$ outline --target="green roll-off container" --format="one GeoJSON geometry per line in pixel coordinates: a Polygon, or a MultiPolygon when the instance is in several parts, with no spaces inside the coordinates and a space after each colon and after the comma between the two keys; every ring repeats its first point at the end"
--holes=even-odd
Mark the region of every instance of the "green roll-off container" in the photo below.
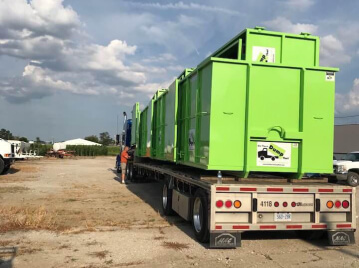
{"type": "Polygon", "coordinates": [[[240,171],[245,178],[251,171],[267,172],[285,172],[299,178],[305,173],[332,173],[335,79],[335,73],[338,69],[319,67],[319,38],[305,33],[297,35],[266,31],[259,27],[255,29],[247,29],[209,57],[187,76],[180,80],[178,92],[178,163],[210,170],[221,170],[240,171]]]}
{"type": "Polygon", "coordinates": [[[267,31],[260,27],[254,29],[246,29],[198,65],[196,69],[184,72],[176,81],[177,86],[173,87],[177,101],[166,97],[171,91],[171,87],[164,94],[162,103],[158,100],[155,126],[158,143],[154,143],[156,151],[154,157],[161,160],[171,160],[165,157],[169,144],[173,146],[172,151],[176,153],[171,159],[178,163],[203,169],[240,172],[243,177],[248,176],[249,172],[276,172],[287,173],[293,177],[300,178],[305,173],[332,173],[335,82],[335,73],[339,69],[319,67],[319,38],[306,33],[298,35],[267,31]],[[173,145],[165,142],[169,136],[173,141],[173,145]]]}

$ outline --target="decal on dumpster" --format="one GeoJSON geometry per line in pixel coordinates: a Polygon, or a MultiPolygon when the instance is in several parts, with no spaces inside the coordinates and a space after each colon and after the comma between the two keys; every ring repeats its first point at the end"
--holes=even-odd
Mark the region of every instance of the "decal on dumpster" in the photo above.
{"type": "Polygon", "coordinates": [[[333,72],[326,72],[326,81],[330,81],[334,82],[335,80],[335,73],[333,72]]]}
{"type": "Polygon", "coordinates": [[[253,46],[252,51],[252,61],[261,62],[275,63],[275,48],[263,47],[253,46]]]}
{"type": "Polygon", "coordinates": [[[266,142],[257,142],[257,166],[263,166],[286,167],[291,167],[291,153],[292,143],[266,142]]]}

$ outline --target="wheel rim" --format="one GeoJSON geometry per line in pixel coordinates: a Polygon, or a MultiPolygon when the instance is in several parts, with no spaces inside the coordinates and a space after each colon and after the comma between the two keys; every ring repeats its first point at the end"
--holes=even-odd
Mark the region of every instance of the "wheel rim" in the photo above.
{"type": "Polygon", "coordinates": [[[350,176],[350,180],[352,184],[357,184],[358,182],[358,178],[357,180],[356,176],[350,176]]]}
{"type": "Polygon", "coordinates": [[[201,200],[198,196],[195,200],[193,210],[193,219],[194,227],[197,233],[201,232],[202,228],[203,216],[203,209],[201,200]]]}
{"type": "Polygon", "coordinates": [[[168,185],[164,184],[163,191],[163,200],[162,198],[163,204],[163,208],[166,209],[167,205],[167,186],[168,185]]]}

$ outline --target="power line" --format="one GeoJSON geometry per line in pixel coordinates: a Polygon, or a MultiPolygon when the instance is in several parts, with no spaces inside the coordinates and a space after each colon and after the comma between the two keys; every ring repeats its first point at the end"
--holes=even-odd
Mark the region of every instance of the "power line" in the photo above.
{"type": "Polygon", "coordinates": [[[359,115],[353,115],[349,116],[335,116],[335,118],[347,118],[358,117],[359,115]]]}

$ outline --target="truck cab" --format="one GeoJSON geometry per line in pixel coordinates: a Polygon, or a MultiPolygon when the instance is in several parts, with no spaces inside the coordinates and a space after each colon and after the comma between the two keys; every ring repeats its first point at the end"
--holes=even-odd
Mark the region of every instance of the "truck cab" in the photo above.
{"type": "Polygon", "coordinates": [[[0,139],[0,174],[4,174],[9,170],[15,159],[15,152],[14,145],[3,139],[0,139]]]}
{"type": "Polygon", "coordinates": [[[345,155],[342,160],[334,160],[333,163],[333,171],[335,176],[337,180],[346,181],[350,186],[354,186],[354,187],[359,185],[359,151],[355,151],[345,155]]]}

